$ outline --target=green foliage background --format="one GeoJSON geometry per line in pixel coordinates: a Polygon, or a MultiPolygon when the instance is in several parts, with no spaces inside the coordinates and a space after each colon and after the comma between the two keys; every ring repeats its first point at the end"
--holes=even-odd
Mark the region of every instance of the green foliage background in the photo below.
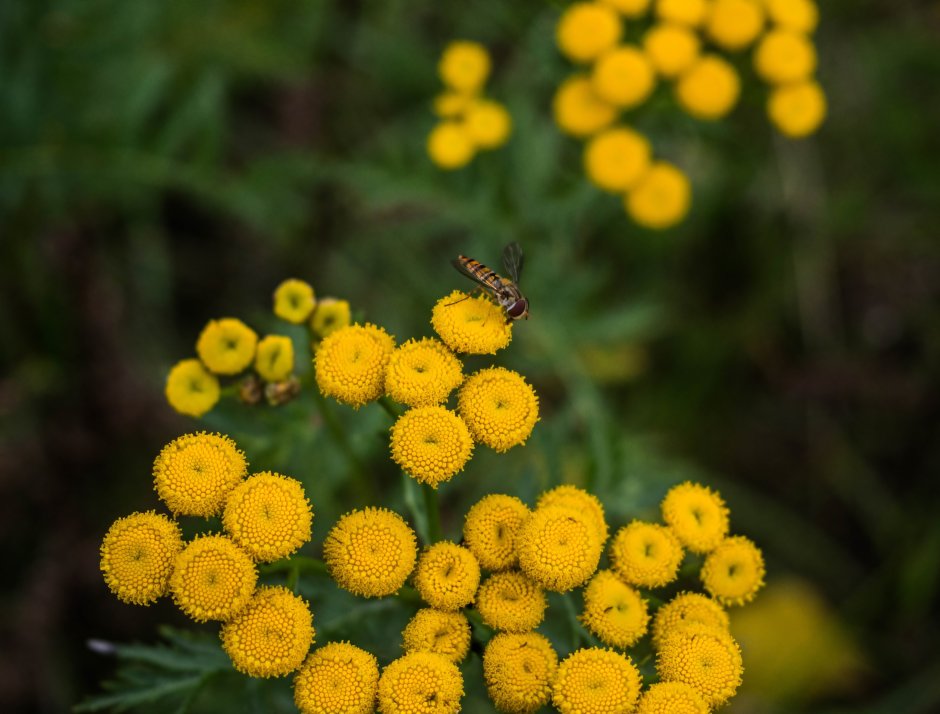
{"type": "MultiPolygon", "coordinates": [[[[401,338],[428,334],[430,304],[463,281],[446,263],[459,251],[494,264],[504,243],[518,239],[528,255],[523,284],[533,309],[500,362],[524,372],[542,396],[544,416],[527,448],[504,458],[482,453],[443,491],[445,528],[455,536],[469,501],[511,479],[524,498],[565,479],[587,484],[601,495],[616,524],[636,513],[653,515],[665,488],[683,478],[701,478],[720,489],[732,508],[734,528],[764,546],[772,579],[791,573],[807,579],[823,595],[867,662],[837,688],[796,693],[783,703],[747,697],[735,711],[930,712],[940,706],[937,605],[940,543],[935,476],[940,466],[940,328],[936,308],[940,292],[940,93],[940,17],[935,3],[833,0],[822,7],[820,78],[830,98],[830,118],[816,138],[796,144],[773,136],[762,113],[764,90],[747,74],[741,106],[729,120],[707,127],[680,114],[663,88],[636,119],[659,153],[688,170],[694,185],[694,211],[683,225],[662,235],[640,230],[626,219],[618,201],[589,187],[580,169],[579,146],[554,129],[549,109],[552,90],[568,70],[552,45],[558,4],[491,2],[444,5],[426,0],[336,1],[16,0],[0,4],[0,537],[4,552],[0,707],[5,711],[60,711],[98,690],[98,681],[116,676],[110,641],[157,641],[158,623],[188,628],[169,604],[144,610],[121,605],[108,594],[97,571],[97,544],[114,517],[154,506],[149,466],[163,442],[199,426],[170,412],[161,393],[167,366],[191,353],[200,327],[213,316],[238,315],[261,330],[274,329],[269,293],[286,276],[308,279],[321,295],[339,296],[401,338]],[[437,56],[452,38],[475,38],[493,49],[495,69],[488,91],[511,110],[516,127],[510,144],[455,174],[440,174],[424,156],[437,56]]],[[[280,412],[221,409],[204,426],[232,432],[257,468],[279,469],[303,479],[316,511],[314,543],[362,493],[349,488],[350,468],[362,468],[380,500],[403,508],[400,483],[384,452],[385,414],[335,408],[349,430],[357,467],[330,440],[309,394],[280,412]]],[[[206,676],[212,687],[188,702],[195,711],[290,710],[288,687],[250,684],[249,695],[225,701],[235,677],[212,644],[187,630],[164,630],[168,657],[151,647],[119,650],[129,687],[206,676]]],[[[314,601],[315,623],[342,630],[343,601],[314,601]]],[[[397,646],[385,630],[369,636],[392,657],[397,646]]]]}

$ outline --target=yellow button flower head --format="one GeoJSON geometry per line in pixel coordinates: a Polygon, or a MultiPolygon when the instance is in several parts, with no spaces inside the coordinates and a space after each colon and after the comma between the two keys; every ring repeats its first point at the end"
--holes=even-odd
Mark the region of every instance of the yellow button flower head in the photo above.
{"type": "Polygon", "coordinates": [[[656,9],[657,16],[662,20],[696,27],[702,23],[707,15],[708,5],[708,0],[657,0],[656,9]]]}
{"type": "Polygon", "coordinates": [[[468,164],[474,157],[476,148],[471,135],[463,123],[448,120],[437,124],[432,130],[428,137],[427,146],[428,155],[434,164],[445,170],[453,170],[461,168],[468,164]]]}
{"type": "Polygon", "coordinates": [[[277,317],[294,324],[302,324],[309,318],[316,305],[316,301],[313,288],[307,282],[297,279],[289,279],[282,282],[275,290],[273,296],[273,311],[277,317]]]}
{"type": "Polygon", "coordinates": [[[525,443],[538,419],[538,398],[533,388],[516,372],[500,367],[493,367],[480,370],[468,378],[458,393],[458,411],[466,423],[474,439],[499,452],[504,452],[513,447],[525,443]]]}
{"type": "Polygon", "coordinates": [[[357,409],[363,405],[379,398],[384,392],[385,370],[395,346],[393,337],[380,327],[368,323],[364,325],[356,324],[339,329],[324,338],[317,349],[314,361],[317,383],[322,393],[357,409]]]}
{"type": "Polygon", "coordinates": [[[640,689],[640,674],[628,656],[609,650],[598,648],[579,649],[566,657],[559,666],[553,689],[552,702],[562,714],[585,714],[589,712],[608,714],[628,714],[634,711],[640,689]]]}
{"type": "Polygon", "coordinates": [[[449,119],[454,119],[462,117],[467,108],[473,101],[475,94],[465,94],[454,91],[446,91],[434,97],[433,106],[434,113],[439,117],[449,119]]]}
{"type": "Polygon", "coordinates": [[[178,413],[199,417],[211,410],[219,400],[220,392],[218,379],[204,367],[198,359],[187,359],[179,362],[172,367],[167,377],[165,393],[168,402],[178,413]]]}
{"type": "Polygon", "coordinates": [[[321,338],[325,337],[340,329],[349,326],[351,319],[351,310],[348,301],[329,297],[319,299],[310,321],[310,326],[314,333],[321,338]]]}
{"type": "Polygon", "coordinates": [[[652,153],[650,144],[646,137],[627,127],[616,127],[597,134],[586,144],[584,155],[585,172],[590,180],[601,189],[615,193],[622,193],[637,183],[650,166],[652,153]]]}
{"type": "Polygon", "coordinates": [[[441,541],[427,547],[419,558],[414,574],[413,582],[418,593],[426,603],[437,609],[450,611],[460,609],[472,602],[480,581],[480,571],[478,561],[468,549],[451,542],[441,541]]]}
{"type": "Polygon", "coordinates": [[[725,49],[734,51],[743,49],[752,43],[762,31],[765,22],[764,11],[760,0],[713,0],[706,21],[706,32],[717,45],[725,49]]]}
{"type": "Polygon", "coordinates": [[[700,593],[688,592],[680,592],[670,601],[661,606],[654,617],[652,628],[652,641],[655,648],[659,649],[667,638],[691,625],[711,627],[724,632],[729,632],[729,618],[727,613],[715,600],[700,593]]]}
{"type": "Polygon", "coordinates": [[[257,340],[257,334],[241,321],[235,318],[222,318],[208,323],[199,336],[196,347],[200,359],[209,370],[217,374],[228,375],[237,374],[249,366],[254,359],[257,340]]]}
{"type": "Polygon", "coordinates": [[[429,652],[412,652],[390,663],[383,671],[378,686],[378,711],[384,714],[454,714],[460,711],[460,701],[463,695],[463,678],[457,666],[444,656],[429,652]]]}
{"type": "Polygon", "coordinates": [[[254,591],[257,579],[257,572],[250,556],[230,539],[221,535],[203,535],[190,542],[177,556],[170,582],[170,588],[174,601],[183,612],[196,621],[218,620],[226,621],[237,615],[248,603],[254,591]]]}
{"type": "Polygon", "coordinates": [[[584,583],[596,569],[603,547],[596,530],[596,525],[584,513],[562,506],[547,506],[535,510],[522,525],[516,539],[516,546],[520,566],[523,571],[546,589],[556,592],[565,592],[584,583]]]}
{"type": "Polygon", "coordinates": [[[475,354],[494,354],[509,344],[512,333],[512,324],[507,321],[503,310],[495,303],[484,296],[470,297],[462,291],[456,290],[437,301],[432,311],[431,326],[446,345],[455,352],[475,354]]]}
{"type": "Polygon", "coordinates": [[[469,105],[464,116],[465,128],[475,146],[484,149],[493,149],[504,145],[510,136],[512,125],[511,116],[501,103],[486,99],[479,99],[469,105]]]}
{"type": "Polygon", "coordinates": [[[651,685],[649,689],[641,696],[635,714],[709,714],[709,707],[695,689],[683,682],[660,682],[651,685]]]}
{"type": "Polygon", "coordinates": [[[816,3],[812,0],[763,0],[768,15],[773,22],[783,29],[806,34],[812,33],[818,24],[819,12],[816,3]]]}
{"type": "Polygon", "coordinates": [[[379,675],[378,663],[373,655],[347,642],[331,642],[310,654],[294,678],[294,702],[302,714],[372,714],[375,710],[375,704],[379,675]]]}
{"type": "Polygon", "coordinates": [[[403,585],[413,569],[417,558],[416,539],[414,532],[398,514],[386,509],[371,507],[344,515],[334,526],[326,537],[323,549],[325,561],[330,574],[340,587],[356,595],[367,597],[380,597],[394,593],[403,585]]]}
{"type": "Polygon", "coordinates": [[[604,4],[614,8],[621,14],[627,17],[641,17],[649,10],[650,0],[600,0],[604,4]]]}
{"type": "Polygon", "coordinates": [[[691,625],[667,638],[657,655],[657,670],[662,681],[682,682],[694,688],[710,707],[714,708],[724,703],[734,695],[742,680],[743,665],[740,649],[730,634],[703,625],[691,625]]]}
{"type": "Polygon", "coordinates": [[[489,74],[491,66],[489,54],[483,45],[472,41],[459,40],[449,43],[443,52],[438,65],[438,70],[441,80],[450,88],[462,94],[475,94],[481,89],[489,74]]]}
{"type": "Polygon", "coordinates": [[[728,114],[736,104],[740,94],[740,80],[733,66],[725,60],[715,55],[705,55],[698,59],[679,79],[675,87],[676,96],[680,104],[691,116],[705,120],[713,120],[721,118],[728,114]]]}
{"type": "Polygon", "coordinates": [[[402,633],[404,652],[427,651],[442,655],[456,663],[460,663],[470,651],[471,632],[469,622],[464,614],[458,611],[446,611],[430,608],[424,608],[419,610],[409,622],[402,633]]]}
{"type": "Polygon", "coordinates": [[[649,619],[646,601],[632,588],[624,583],[610,570],[600,570],[592,579],[584,591],[584,609],[580,618],[584,625],[605,644],[622,649],[632,646],[636,642],[646,633],[649,619]]]}
{"type": "Polygon", "coordinates": [[[562,484],[545,492],[539,497],[536,507],[541,508],[547,506],[563,506],[579,512],[586,517],[593,525],[602,545],[606,542],[608,535],[608,529],[602,504],[598,498],[584,489],[571,484],[562,484]]]}
{"type": "Polygon", "coordinates": [[[277,335],[268,335],[259,342],[255,359],[255,369],[261,378],[269,382],[278,382],[286,379],[294,372],[294,354],[293,343],[289,337],[277,335]]]}
{"type": "Polygon", "coordinates": [[[207,517],[217,514],[222,508],[228,495],[243,479],[248,469],[244,455],[229,437],[216,434],[194,433],[179,437],[165,446],[155,460],[153,470],[155,489],[158,495],[175,514],[207,517]]]}
{"type": "Polygon", "coordinates": [[[771,84],[786,84],[808,79],[816,69],[817,58],[815,48],[809,38],[802,34],[780,29],[775,29],[765,35],[757,47],[753,60],[755,69],[758,75],[771,84]]]}
{"type": "Polygon", "coordinates": [[[816,81],[806,81],[773,88],[767,103],[767,113],[775,127],[783,134],[792,138],[803,138],[815,132],[826,117],[827,105],[825,94],[816,81]]]}
{"type": "Polygon", "coordinates": [[[498,633],[487,643],[483,657],[484,676],[489,696],[498,710],[510,714],[531,714],[548,703],[558,666],[557,656],[548,639],[539,633],[530,632],[526,633],[498,633]]]}
{"type": "Polygon", "coordinates": [[[391,428],[391,457],[409,475],[420,483],[426,483],[435,488],[441,483],[448,481],[463,468],[472,454],[473,441],[466,424],[456,413],[442,406],[430,406],[410,409],[400,416],[391,428]]]}
{"type": "Polygon", "coordinates": [[[687,549],[696,553],[705,553],[713,549],[727,536],[729,528],[729,511],[720,495],[707,487],[686,482],[669,489],[661,504],[661,508],[664,521],[687,549]]]}
{"type": "Polygon", "coordinates": [[[463,530],[464,541],[469,549],[473,552],[482,568],[491,571],[505,570],[516,565],[518,561],[514,544],[517,531],[530,512],[527,506],[517,497],[503,494],[489,494],[472,506],[465,519],[463,530]]]}
{"type": "Polygon", "coordinates": [[[559,48],[564,55],[574,62],[590,62],[615,45],[620,39],[622,32],[621,22],[616,12],[608,5],[598,2],[577,2],[567,7],[556,26],[556,40],[559,48]]]}
{"type": "Polygon", "coordinates": [[[100,569],[110,590],[123,602],[140,605],[149,605],[167,593],[170,577],[175,559],[183,546],[181,535],[177,524],[163,515],[150,511],[143,513],[135,513],[114,522],[104,537],[100,549],[100,569]]]}
{"type": "Polygon", "coordinates": [[[624,582],[644,587],[659,587],[667,584],[676,579],[683,554],[679,540],[669,528],[656,524],[634,521],[619,530],[612,541],[610,551],[611,567],[624,582]]]}
{"type": "Polygon", "coordinates": [[[643,47],[655,70],[665,78],[674,78],[691,67],[699,56],[700,48],[700,41],[696,33],[684,25],[668,23],[654,25],[643,37],[643,47]]]}
{"type": "Polygon", "coordinates": [[[646,54],[634,46],[625,45],[614,48],[602,55],[595,64],[591,76],[591,86],[600,99],[623,109],[629,109],[643,103],[652,92],[655,86],[655,76],[654,69],[646,54]]]}
{"type": "Polygon", "coordinates": [[[725,605],[742,605],[752,600],[764,583],[765,566],[761,551],[745,536],[733,536],[726,539],[708,554],[699,574],[707,591],[720,602],[725,605]]]}
{"type": "Polygon", "coordinates": [[[234,541],[243,548],[255,559],[262,562],[269,562],[289,556],[311,538],[312,511],[302,486],[297,480],[271,472],[262,472],[252,476],[235,488],[229,497],[223,513],[223,525],[234,541]]]}
{"type": "Polygon", "coordinates": [[[494,629],[509,632],[520,633],[532,631],[542,622],[548,604],[541,586],[519,571],[506,571],[493,574],[482,583],[476,596],[476,606],[485,624],[494,629]]]}
{"type": "Polygon", "coordinates": [[[394,400],[412,407],[431,406],[444,402],[452,391],[463,381],[462,365],[458,358],[439,340],[432,338],[423,338],[419,340],[411,339],[401,345],[393,352],[388,364],[385,381],[386,393],[394,400]]]}
{"type": "Polygon", "coordinates": [[[574,75],[565,80],[559,87],[553,99],[553,112],[556,123],[562,131],[577,138],[583,138],[591,135],[611,124],[617,116],[617,108],[599,98],[594,91],[590,78],[584,75],[574,75]]]}
{"type": "Polygon", "coordinates": [[[691,187],[688,179],[682,171],[667,162],[657,161],[633,189],[629,191],[624,201],[627,212],[636,223],[647,228],[658,230],[666,229],[680,222],[688,213],[691,201],[691,187]]]}

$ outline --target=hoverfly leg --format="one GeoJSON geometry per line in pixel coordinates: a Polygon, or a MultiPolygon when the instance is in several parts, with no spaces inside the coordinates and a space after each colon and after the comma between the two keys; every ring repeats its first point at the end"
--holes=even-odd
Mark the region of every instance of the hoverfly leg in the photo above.
{"type": "Polygon", "coordinates": [[[481,294],[484,292],[483,287],[476,287],[463,297],[450,303],[445,304],[445,306],[451,306],[462,302],[475,296],[475,294],[481,294]]]}

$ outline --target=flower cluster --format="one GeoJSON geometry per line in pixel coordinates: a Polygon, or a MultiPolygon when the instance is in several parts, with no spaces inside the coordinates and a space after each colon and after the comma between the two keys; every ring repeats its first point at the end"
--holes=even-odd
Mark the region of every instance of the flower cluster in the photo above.
{"type": "Polygon", "coordinates": [[[428,136],[427,149],[430,158],[438,167],[448,170],[458,169],[468,164],[478,151],[495,149],[506,143],[511,131],[511,117],[503,104],[481,95],[492,64],[487,50],[479,43],[468,41],[453,41],[445,49],[438,64],[438,73],[447,89],[434,100],[434,112],[441,119],[428,136]]]}

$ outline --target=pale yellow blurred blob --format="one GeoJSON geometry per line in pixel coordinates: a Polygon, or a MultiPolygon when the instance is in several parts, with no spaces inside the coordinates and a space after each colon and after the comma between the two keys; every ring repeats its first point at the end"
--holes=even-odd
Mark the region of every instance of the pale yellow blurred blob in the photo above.
{"type": "Polygon", "coordinates": [[[621,383],[633,380],[645,373],[648,367],[649,360],[648,351],[644,346],[633,343],[618,343],[616,344],[589,344],[579,347],[578,354],[588,372],[594,381],[609,384],[621,383]]]}

